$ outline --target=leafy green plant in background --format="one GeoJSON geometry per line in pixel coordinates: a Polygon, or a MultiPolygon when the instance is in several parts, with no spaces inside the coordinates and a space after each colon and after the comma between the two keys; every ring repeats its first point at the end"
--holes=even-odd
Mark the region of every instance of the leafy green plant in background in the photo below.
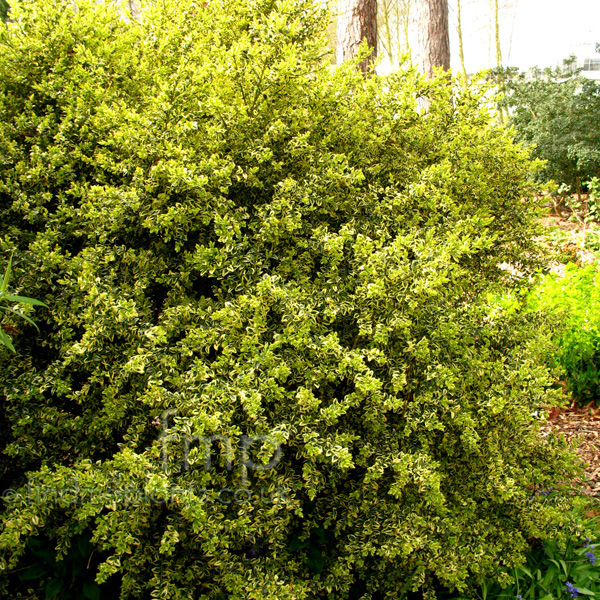
{"type": "MultiPolygon", "coordinates": [[[[600,222],[600,179],[596,177],[587,182],[588,195],[587,206],[587,220],[596,222],[600,222]]],[[[600,259],[600,232],[597,230],[589,230],[585,238],[585,247],[591,251],[600,259]]]]}
{"type": "MultiPolygon", "coordinates": [[[[32,561],[26,540],[43,538],[64,557],[84,528],[103,557],[94,574],[98,585],[115,576],[123,599],[344,600],[352,593],[398,597],[439,584],[463,589],[468,578],[491,576],[520,563],[531,538],[551,537],[574,526],[569,496],[531,510],[530,486],[569,477],[579,472],[572,455],[557,434],[540,437],[534,411],[561,401],[544,360],[548,345],[547,322],[543,314],[500,311],[490,318],[486,294],[520,285],[504,263],[529,276],[547,262],[534,237],[538,215],[532,180],[536,165],[505,129],[495,125],[486,107],[486,90],[442,79],[424,79],[408,64],[391,76],[363,78],[351,63],[331,70],[323,34],[329,18],[313,0],[147,1],[143,20],[126,20],[115,4],[84,1],[29,0],[11,3],[11,20],[0,34],[0,220],[23,261],[19,285],[52,306],[38,318],[40,346],[29,323],[13,338],[17,356],[0,355],[3,400],[0,468],[16,493],[0,514],[0,590],[13,590],[32,561]],[[284,448],[277,468],[243,472],[241,436],[268,436],[284,448]],[[232,441],[235,468],[207,468],[201,449],[194,447],[184,465],[181,448],[191,435],[232,441]],[[282,501],[263,501],[280,488],[282,501]],[[228,492],[224,502],[210,499],[221,490],[228,492]],[[228,491],[241,486],[241,503],[228,491]]],[[[269,444],[254,445],[254,462],[269,463],[269,444]]]]}
{"type": "Polygon", "coordinates": [[[596,258],[600,259],[600,232],[596,230],[592,230],[587,232],[585,239],[585,248],[593,253],[596,257],[596,258]]]}
{"type": "MultiPolygon", "coordinates": [[[[46,306],[43,302],[23,296],[10,294],[8,290],[8,285],[11,277],[12,261],[12,255],[8,262],[4,275],[0,275],[0,311],[7,315],[13,315],[25,320],[33,326],[37,327],[30,317],[11,308],[15,303],[42,306],[46,306]]],[[[0,344],[8,348],[13,352],[15,352],[11,339],[8,333],[17,330],[0,318],[0,344]]]]}
{"type": "MultiPolygon", "coordinates": [[[[567,230],[558,226],[545,227],[539,238],[541,243],[552,257],[554,263],[563,264],[579,261],[580,256],[581,237],[577,231],[567,230]]],[[[586,246],[587,248],[588,239],[586,235],[586,246]]],[[[591,241],[593,242],[593,233],[591,241]]]]}
{"type": "Polygon", "coordinates": [[[527,305],[529,309],[545,309],[551,313],[556,323],[554,361],[564,369],[569,391],[581,404],[600,399],[600,272],[594,263],[583,267],[570,263],[566,265],[564,276],[555,273],[544,276],[527,297],[527,305]]]}
{"type": "MultiPolygon", "coordinates": [[[[585,190],[585,185],[592,177],[600,175],[600,122],[597,117],[600,111],[600,83],[586,79],[563,69],[536,71],[526,74],[519,74],[515,68],[501,70],[506,92],[501,104],[510,109],[510,123],[514,128],[516,139],[531,145],[533,155],[547,162],[541,174],[546,181],[553,180],[559,185],[563,185],[560,197],[563,201],[574,192],[580,196],[585,190]]],[[[556,207],[560,212],[560,203],[556,207]]]]}
{"type": "Polygon", "coordinates": [[[589,213],[595,221],[600,221],[600,180],[598,177],[594,177],[587,183],[589,202],[589,213]]]}

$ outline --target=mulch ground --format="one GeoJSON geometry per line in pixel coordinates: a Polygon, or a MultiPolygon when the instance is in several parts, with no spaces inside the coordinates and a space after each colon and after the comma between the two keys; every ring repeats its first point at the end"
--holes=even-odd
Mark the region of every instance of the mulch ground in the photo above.
{"type": "Polygon", "coordinates": [[[586,465],[585,477],[572,482],[581,487],[582,493],[588,496],[600,499],[600,408],[590,407],[579,407],[574,404],[567,409],[552,409],[546,424],[543,428],[542,434],[550,430],[555,430],[564,434],[567,440],[571,441],[575,440],[578,444],[577,453],[583,460],[586,465]]]}

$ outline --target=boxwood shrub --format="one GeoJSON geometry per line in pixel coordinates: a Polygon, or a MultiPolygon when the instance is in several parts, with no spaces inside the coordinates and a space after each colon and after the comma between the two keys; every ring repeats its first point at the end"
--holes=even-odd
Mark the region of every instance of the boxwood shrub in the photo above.
{"type": "Polygon", "coordinates": [[[16,354],[2,353],[2,475],[5,494],[0,541],[1,590],[13,597],[114,597],[107,586],[124,598],[285,600],[400,597],[418,588],[427,594],[440,585],[461,589],[469,576],[492,576],[519,563],[531,537],[558,535],[569,528],[567,497],[548,504],[531,491],[566,479],[577,469],[562,439],[539,436],[534,411],[558,401],[543,361],[547,345],[542,315],[501,312],[488,305],[488,294],[538,267],[544,259],[532,239],[536,209],[529,195],[533,165],[505,131],[493,126],[480,89],[461,90],[445,77],[424,81],[410,65],[387,77],[362,77],[352,65],[331,69],[323,36],[328,17],[310,0],[188,0],[149,2],[138,20],[110,3],[30,0],[11,3],[11,20],[0,32],[0,254],[4,260],[14,252],[15,284],[50,307],[35,309],[40,332],[20,322],[13,338],[16,354]]]}

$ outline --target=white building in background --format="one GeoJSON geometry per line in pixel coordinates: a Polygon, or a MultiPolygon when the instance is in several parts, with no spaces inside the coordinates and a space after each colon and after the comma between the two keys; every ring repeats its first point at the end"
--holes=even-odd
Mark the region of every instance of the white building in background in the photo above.
{"type": "Polygon", "coordinates": [[[581,69],[581,75],[590,79],[600,80],[600,41],[583,41],[573,45],[572,49],[572,53],[576,58],[575,67],[581,69]]]}

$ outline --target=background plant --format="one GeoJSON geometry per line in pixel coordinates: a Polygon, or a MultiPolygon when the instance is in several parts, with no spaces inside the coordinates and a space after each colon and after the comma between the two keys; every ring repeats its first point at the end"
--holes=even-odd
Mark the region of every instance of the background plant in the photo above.
{"type": "Polygon", "coordinates": [[[600,393],[600,273],[595,263],[582,267],[570,262],[566,267],[564,275],[548,274],[533,289],[527,299],[527,306],[532,309],[547,309],[553,314],[556,325],[555,348],[554,359],[564,370],[569,391],[579,402],[584,403],[597,400],[600,393]]]}
{"type": "MultiPolygon", "coordinates": [[[[37,327],[33,321],[27,316],[10,307],[16,304],[25,304],[42,306],[46,306],[43,302],[27,297],[9,293],[8,285],[11,277],[12,265],[12,255],[8,262],[4,275],[0,275],[0,311],[5,315],[18,317],[37,327]]],[[[8,323],[3,317],[0,321],[0,344],[8,348],[13,352],[15,352],[9,333],[12,332],[18,333],[18,330],[8,323]]]]}
{"type": "Polygon", "coordinates": [[[494,78],[502,77],[506,94],[501,104],[510,110],[510,123],[514,128],[516,139],[531,145],[533,156],[545,160],[546,164],[541,174],[545,180],[553,180],[559,185],[563,184],[562,200],[574,192],[580,196],[585,190],[585,183],[600,174],[600,125],[596,117],[600,108],[600,86],[598,82],[578,76],[567,67],[566,69],[545,70],[519,74],[515,68],[496,70],[494,78]]]}
{"type": "Polygon", "coordinates": [[[589,202],[589,212],[591,217],[596,221],[600,220],[600,180],[598,177],[594,177],[587,183],[589,202]]]}

